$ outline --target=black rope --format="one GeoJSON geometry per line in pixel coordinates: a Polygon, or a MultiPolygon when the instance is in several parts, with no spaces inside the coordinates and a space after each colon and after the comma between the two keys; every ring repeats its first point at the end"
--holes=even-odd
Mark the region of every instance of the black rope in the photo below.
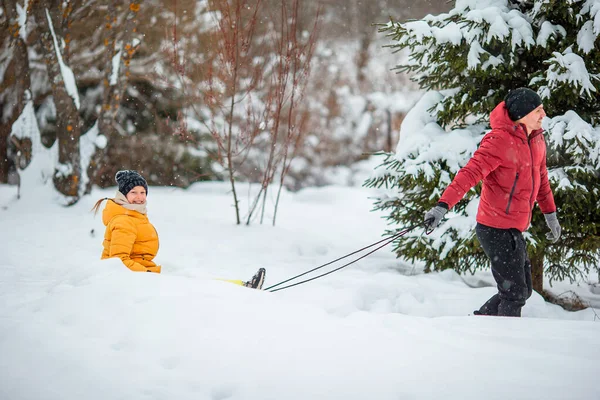
{"type": "Polygon", "coordinates": [[[383,239],[339,258],[288,279],[271,286],[265,289],[267,291],[274,292],[299,285],[319,278],[330,274],[348,266],[366,257],[391,243],[397,238],[402,236],[420,226],[422,224],[416,224],[388,238],[383,239]],[[348,257],[367,249],[377,245],[383,243],[382,245],[354,260],[330,271],[302,281],[273,290],[272,289],[283,284],[310,273],[348,257]]]}
{"type": "Polygon", "coordinates": [[[418,226],[417,225],[396,234],[391,237],[383,239],[379,241],[364,247],[351,253],[319,266],[305,272],[280,282],[263,290],[269,290],[288,282],[300,277],[308,274],[329,265],[360,252],[383,242],[387,242],[392,241],[418,226]]]}

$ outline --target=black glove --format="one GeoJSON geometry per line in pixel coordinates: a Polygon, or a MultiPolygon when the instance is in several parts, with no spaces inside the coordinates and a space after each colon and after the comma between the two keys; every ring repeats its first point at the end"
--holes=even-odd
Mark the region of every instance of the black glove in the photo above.
{"type": "Polygon", "coordinates": [[[561,235],[561,228],[557,218],[556,212],[552,212],[554,213],[544,214],[547,225],[551,231],[546,233],[546,238],[553,243],[557,242],[561,235]]]}
{"type": "Polygon", "coordinates": [[[444,216],[448,210],[447,205],[443,203],[441,203],[436,206],[427,212],[424,217],[425,225],[427,229],[433,229],[437,227],[444,216]]]}

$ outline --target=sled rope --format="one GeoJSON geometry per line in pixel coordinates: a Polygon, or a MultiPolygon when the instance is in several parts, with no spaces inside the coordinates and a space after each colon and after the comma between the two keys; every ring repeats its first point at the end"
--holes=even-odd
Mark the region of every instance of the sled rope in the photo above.
{"type": "Polygon", "coordinates": [[[402,236],[420,226],[422,224],[417,224],[405,229],[402,231],[388,238],[386,238],[343,256],[295,276],[263,289],[266,291],[275,292],[309,282],[325,276],[342,269],[366,257],[391,243],[396,239],[402,236]],[[334,263],[368,249],[377,245],[381,245],[358,258],[330,271],[305,280],[275,289],[274,288],[303,276],[334,263]]]}

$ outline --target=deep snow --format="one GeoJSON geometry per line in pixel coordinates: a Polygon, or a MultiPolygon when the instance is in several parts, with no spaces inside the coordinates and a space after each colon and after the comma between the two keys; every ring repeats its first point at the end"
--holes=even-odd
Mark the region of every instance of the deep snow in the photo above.
{"type": "Polygon", "coordinates": [[[401,263],[388,247],[334,274],[300,286],[273,293],[248,289],[211,278],[248,279],[260,266],[267,268],[266,287],[381,239],[386,222],[370,210],[372,191],[363,188],[329,187],[284,194],[276,225],[236,226],[226,183],[199,183],[187,190],[149,187],[149,218],[158,230],[161,244],[156,261],[164,266],[162,275],[129,272],[118,260],[99,261],[103,229],[100,217],[88,212],[98,198],[112,195],[115,190],[97,190],[69,209],[58,205],[46,188],[31,188],[17,202],[14,187],[0,185],[0,394],[0,399],[14,400],[35,399],[342,399],[599,399],[600,389],[595,378],[600,357],[597,283],[559,284],[552,289],[557,293],[572,289],[598,308],[572,313],[545,302],[535,292],[519,319],[469,316],[495,291],[489,271],[462,277],[451,271],[423,275],[419,266],[401,263]]]}

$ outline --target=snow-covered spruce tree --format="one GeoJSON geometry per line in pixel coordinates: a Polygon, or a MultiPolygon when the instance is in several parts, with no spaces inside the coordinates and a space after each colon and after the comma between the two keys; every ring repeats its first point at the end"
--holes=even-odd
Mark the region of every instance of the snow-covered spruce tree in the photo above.
{"type": "MultiPolygon", "coordinates": [[[[392,188],[393,194],[378,199],[374,209],[389,211],[389,222],[398,225],[385,233],[392,236],[399,229],[422,222],[424,212],[433,206],[459,169],[464,166],[489,128],[488,115],[512,88],[527,86],[541,94],[549,119],[545,123],[549,174],[563,231],[560,241],[552,245],[544,237],[547,228],[537,206],[533,213],[532,227],[526,233],[532,265],[535,291],[542,292],[544,270],[549,279],[585,279],[590,271],[600,272],[600,39],[600,0],[547,0],[525,1],[487,0],[458,0],[451,12],[405,23],[391,22],[380,30],[395,41],[390,46],[393,51],[407,50],[409,54],[407,64],[397,66],[398,71],[410,73],[426,94],[407,116],[401,128],[396,154],[387,154],[375,177],[365,182],[367,186],[392,188]]],[[[475,218],[480,191],[479,184],[449,213],[448,219],[429,236],[417,232],[395,241],[395,250],[400,258],[423,261],[427,271],[451,268],[461,272],[487,267],[488,262],[474,234],[475,218]]]]}

